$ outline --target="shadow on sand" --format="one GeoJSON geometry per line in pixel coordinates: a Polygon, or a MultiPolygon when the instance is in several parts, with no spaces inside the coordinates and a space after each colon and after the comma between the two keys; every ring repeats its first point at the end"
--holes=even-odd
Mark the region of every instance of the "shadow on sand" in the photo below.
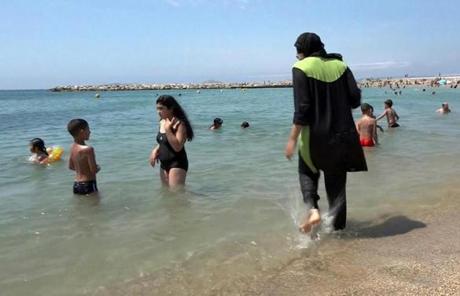
{"type": "Polygon", "coordinates": [[[348,231],[346,232],[351,232],[355,238],[378,238],[399,235],[407,233],[415,229],[419,228],[423,228],[427,226],[426,224],[420,221],[413,220],[403,215],[387,217],[381,217],[385,220],[377,225],[375,221],[349,221],[348,226],[348,231]]]}

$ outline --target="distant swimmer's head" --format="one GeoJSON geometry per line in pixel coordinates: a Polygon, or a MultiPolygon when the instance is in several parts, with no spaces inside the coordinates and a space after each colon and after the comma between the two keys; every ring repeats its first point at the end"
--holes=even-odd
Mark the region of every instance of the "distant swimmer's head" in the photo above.
{"type": "Polygon", "coordinates": [[[243,123],[242,121],[241,128],[249,128],[250,126],[248,122],[247,121],[244,121],[243,123]]]}
{"type": "Polygon", "coordinates": [[[77,118],[78,119],[74,119],[70,120],[67,126],[69,132],[75,140],[88,140],[91,132],[89,128],[89,125],[87,121],[83,119],[77,118]]]}
{"type": "Polygon", "coordinates": [[[44,141],[40,138],[35,138],[31,140],[29,144],[31,154],[32,153],[37,153],[41,152],[47,155],[48,155],[45,145],[44,141]]]}
{"type": "Polygon", "coordinates": [[[324,45],[318,35],[314,33],[306,32],[307,33],[302,33],[297,39],[294,45],[296,48],[297,52],[297,56],[300,60],[306,57],[310,56],[315,53],[324,53],[325,55],[324,45]]]}
{"type": "Polygon", "coordinates": [[[389,99],[385,101],[384,102],[386,108],[391,108],[393,104],[393,103],[391,99],[389,99]]]}
{"type": "Polygon", "coordinates": [[[363,103],[362,102],[361,107],[362,114],[369,115],[369,117],[372,113],[372,106],[367,103],[363,103]]]}
{"type": "Polygon", "coordinates": [[[442,110],[445,112],[450,112],[449,104],[447,102],[443,102],[445,103],[442,103],[442,110]]]}
{"type": "Polygon", "coordinates": [[[183,123],[186,128],[187,136],[187,140],[191,141],[194,137],[194,133],[190,122],[186,114],[186,113],[180,105],[173,96],[167,95],[162,95],[157,98],[156,103],[156,109],[161,120],[167,119],[171,120],[171,119],[175,118],[181,122],[179,123],[183,123]]]}
{"type": "Polygon", "coordinates": [[[217,117],[213,120],[213,124],[209,127],[209,129],[214,130],[218,129],[222,127],[223,121],[222,119],[217,117]]]}

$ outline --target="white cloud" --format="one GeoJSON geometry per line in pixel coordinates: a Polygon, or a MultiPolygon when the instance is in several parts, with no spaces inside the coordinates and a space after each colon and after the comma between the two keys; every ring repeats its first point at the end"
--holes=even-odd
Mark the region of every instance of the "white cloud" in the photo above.
{"type": "Polygon", "coordinates": [[[381,62],[361,63],[354,64],[350,64],[350,67],[357,70],[371,70],[382,69],[403,68],[407,67],[411,64],[407,61],[385,61],[381,62]]]}
{"type": "MultiPolygon", "coordinates": [[[[213,2],[214,1],[208,0],[165,0],[167,4],[168,4],[174,7],[178,7],[186,5],[191,5],[195,6],[202,5],[213,2]]],[[[237,7],[243,10],[244,10],[255,0],[225,0],[220,3],[231,7],[237,7]]]]}
{"type": "Polygon", "coordinates": [[[286,73],[277,73],[265,74],[261,74],[247,75],[248,78],[256,79],[290,79],[292,74],[288,72],[284,72],[286,73]]]}
{"type": "Polygon", "coordinates": [[[179,1],[175,0],[166,0],[166,2],[170,5],[175,7],[179,7],[180,5],[179,1]]]}

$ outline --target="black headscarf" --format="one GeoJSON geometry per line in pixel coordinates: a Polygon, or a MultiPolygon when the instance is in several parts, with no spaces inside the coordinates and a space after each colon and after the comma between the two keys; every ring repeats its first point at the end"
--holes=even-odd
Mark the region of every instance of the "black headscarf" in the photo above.
{"type": "Polygon", "coordinates": [[[298,53],[302,53],[306,57],[314,56],[319,57],[327,58],[336,59],[342,60],[342,56],[336,53],[332,53],[328,54],[324,48],[324,44],[322,42],[320,38],[317,34],[308,32],[300,35],[297,39],[294,45],[296,48],[298,53]]]}

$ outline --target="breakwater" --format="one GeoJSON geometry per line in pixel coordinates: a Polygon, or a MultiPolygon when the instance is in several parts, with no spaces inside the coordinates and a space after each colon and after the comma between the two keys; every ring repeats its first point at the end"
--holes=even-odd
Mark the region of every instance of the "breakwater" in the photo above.
{"type": "MultiPolygon", "coordinates": [[[[181,90],[194,89],[198,90],[203,89],[240,89],[263,88],[285,88],[292,87],[292,81],[290,80],[275,82],[250,82],[228,83],[218,82],[206,83],[116,83],[97,85],[76,85],[56,86],[49,91],[58,92],[98,91],[128,91],[151,90],[181,90]]],[[[444,77],[415,77],[393,78],[367,78],[357,81],[360,88],[382,88],[387,87],[394,89],[409,87],[439,87],[441,86],[453,88],[457,88],[460,84],[460,76],[448,76],[444,77]]]]}
{"type": "Polygon", "coordinates": [[[211,83],[166,83],[162,84],[134,83],[131,84],[117,83],[98,85],[75,85],[59,86],[49,89],[54,92],[79,91],[127,91],[150,90],[179,90],[194,89],[198,90],[203,89],[234,89],[257,88],[277,88],[292,87],[292,81],[282,81],[280,82],[266,82],[258,83],[254,82],[232,83],[223,83],[219,82],[211,83]]]}
{"type": "Polygon", "coordinates": [[[371,78],[367,78],[362,80],[358,83],[361,88],[383,88],[388,87],[394,89],[409,87],[440,87],[442,86],[452,88],[457,88],[460,84],[460,76],[448,76],[444,77],[415,77],[393,78],[384,78],[386,79],[378,78],[377,79],[371,78]]]}

